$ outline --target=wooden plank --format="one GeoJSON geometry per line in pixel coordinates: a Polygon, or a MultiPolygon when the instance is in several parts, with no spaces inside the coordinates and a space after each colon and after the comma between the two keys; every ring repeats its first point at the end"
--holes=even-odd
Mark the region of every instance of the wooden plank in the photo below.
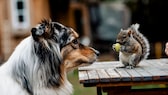
{"type": "Polygon", "coordinates": [[[168,73],[168,64],[166,63],[161,62],[157,62],[155,66],[157,65],[156,69],[157,68],[160,69],[160,70],[165,72],[168,73]]]}
{"type": "Polygon", "coordinates": [[[80,67],[79,66],[79,70],[92,70],[101,69],[114,68],[120,65],[121,63],[118,61],[109,61],[105,62],[96,62],[88,66],[80,67]]]}
{"type": "Polygon", "coordinates": [[[167,62],[168,60],[165,60],[161,59],[159,60],[151,61],[147,62],[152,65],[156,68],[160,69],[160,70],[165,72],[168,73],[168,63],[167,62]]]}
{"type": "Polygon", "coordinates": [[[87,71],[88,75],[89,79],[88,79],[90,83],[98,83],[99,81],[99,76],[96,70],[89,70],[87,71]]]}
{"type": "Polygon", "coordinates": [[[78,75],[80,83],[89,83],[88,79],[89,81],[89,79],[88,75],[86,71],[81,71],[77,72],[80,73],[78,75]]]}
{"type": "Polygon", "coordinates": [[[168,64],[168,58],[161,58],[157,59],[149,59],[145,61],[150,61],[159,62],[157,61],[168,64]]]}
{"type": "Polygon", "coordinates": [[[107,68],[109,69],[106,69],[107,74],[110,76],[112,82],[117,82],[121,80],[121,76],[112,68],[107,68]]]}
{"type": "Polygon", "coordinates": [[[131,76],[126,72],[124,68],[118,68],[114,69],[116,72],[120,74],[122,82],[123,81],[131,81],[131,76]]]}
{"type": "Polygon", "coordinates": [[[140,67],[139,68],[135,68],[135,72],[136,70],[141,76],[142,74],[142,81],[148,81],[152,80],[152,75],[148,72],[140,67]]]}
{"type": "Polygon", "coordinates": [[[167,69],[168,67],[168,59],[163,58],[161,59],[156,59],[146,60],[146,61],[148,64],[158,68],[159,67],[163,67],[165,64],[167,69]],[[158,67],[158,65],[159,65],[159,66],[158,67]]]}
{"type": "Polygon", "coordinates": [[[162,58],[159,60],[163,63],[168,64],[168,58],[162,58]]]}
{"type": "Polygon", "coordinates": [[[159,80],[163,80],[168,79],[168,60],[166,59],[150,59],[148,60],[144,60],[139,64],[137,68],[131,69],[119,68],[115,68],[117,67],[121,64],[120,63],[119,61],[97,62],[95,62],[95,63],[89,66],[83,67],[82,66],[80,70],[79,68],[79,77],[80,83],[84,83],[87,84],[91,83],[91,84],[104,82],[108,83],[109,82],[129,81],[144,81],[159,80]]]}
{"type": "Polygon", "coordinates": [[[106,95],[168,95],[168,91],[167,88],[161,88],[147,89],[132,89],[128,86],[118,86],[116,87],[104,87],[102,88],[104,92],[109,93],[106,95]]]}
{"type": "Polygon", "coordinates": [[[127,72],[131,77],[133,81],[141,81],[142,79],[142,75],[141,75],[138,73],[137,72],[135,69],[137,68],[133,69],[125,69],[126,72],[127,70],[127,72]]]}
{"type": "Polygon", "coordinates": [[[151,74],[153,78],[153,80],[162,80],[166,78],[167,77],[167,73],[164,72],[159,70],[159,69],[147,67],[144,67],[146,68],[142,68],[151,74]]]}
{"type": "Polygon", "coordinates": [[[155,59],[151,60],[152,61],[149,60],[145,62],[150,65],[154,68],[160,68],[162,66],[162,62],[161,64],[157,64],[161,61],[159,60],[153,60],[155,59]]]}
{"type": "Polygon", "coordinates": [[[97,69],[98,76],[99,74],[100,82],[110,82],[110,77],[106,72],[104,69],[99,69],[98,71],[97,69]]]}
{"type": "MultiPolygon", "coordinates": [[[[147,63],[152,66],[149,68],[151,71],[149,72],[153,73],[153,77],[155,78],[155,76],[161,80],[166,79],[168,79],[168,73],[163,70],[164,69],[168,69],[167,66],[164,66],[163,68],[163,64],[165,63],[161,63],[160,60],[155,60],[149,61],[148,59],[147,63]]],[[[148,71],[149,71],[150,70],[148,70],[148,71]]]]}

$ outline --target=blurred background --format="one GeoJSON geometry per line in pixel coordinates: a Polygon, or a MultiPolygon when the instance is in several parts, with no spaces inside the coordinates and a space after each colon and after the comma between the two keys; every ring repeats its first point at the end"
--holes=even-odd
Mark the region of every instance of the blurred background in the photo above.
{"type": "MultiPolygon", "coordinates": [[[[99,56],[98,61],[102,61],[117,60],[119,55],[111,49],[112,44],[114,44],[117,35],[121,28],[125,29],[132,24],[139,23],[140,25],[140,30],[148,39],[150,43],[151,49],[150,53],[149,58],[156,58],[167,57],[164,52],[165,44],[168,40],[167,24],[168,20],[168,15],[166,12],[168,8],[168,0],[0,0],[0,64],[7,60],[15,48],[18,43],[24,38],[30,35],[30,29],[38,23],[44,18],[48,19],[50,18],[54,21],[56,21],[73,28],[78,32],[80,36],[80,40],[83,44],[91,46],[100,51],[101,55],[99,56]]],[[[78,95],[78,92],[80,92],[80,95],[85,95],[89,93],[88,95],[95,95],[97,89],[93,88],[83,88],[83,86],[79,84],[77,75],[77,71],[71,73],[69,78],[75,86],[75,90],[74,95],[78,95]]]]}

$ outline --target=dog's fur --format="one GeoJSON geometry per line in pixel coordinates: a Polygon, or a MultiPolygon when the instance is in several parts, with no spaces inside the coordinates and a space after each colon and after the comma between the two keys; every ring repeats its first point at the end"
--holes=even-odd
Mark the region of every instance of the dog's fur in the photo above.
{"type": "Polygon", "coordinates": [[[71,28],[65,26],[57,22],[53,22],[49,20],[42,20],[42,22],[35,27],[31,29],[32,35],[31,35],[23,40],[16,48],[10,57],[0,68],[0,95],[68,95],[72,94],[73,89],[71,84],[67,79],[67,73],[68,71],[80,66],[92,64],[97,59],[98,51],[97,51],[90,47],[85,46],[79,43],[77,39],[78,39],[78,34],[71,28]]]}

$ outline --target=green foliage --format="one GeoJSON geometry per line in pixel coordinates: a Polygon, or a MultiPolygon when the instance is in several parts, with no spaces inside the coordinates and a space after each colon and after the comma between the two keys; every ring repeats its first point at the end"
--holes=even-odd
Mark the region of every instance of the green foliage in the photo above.
{"type": "MultiPolygon", "coordinates": [[[[74,91],[73,95],[97,95],[96,88],[97,87],[84,87],[83,84],[80,84],[78,76],[78,70],[74,70],[76,71],[71,72],[68,74],[68,78],[72,85],[73,85],[74,91]]],[[[103,93],[103,95],[108,95],[105,93],[103,93]]]]}

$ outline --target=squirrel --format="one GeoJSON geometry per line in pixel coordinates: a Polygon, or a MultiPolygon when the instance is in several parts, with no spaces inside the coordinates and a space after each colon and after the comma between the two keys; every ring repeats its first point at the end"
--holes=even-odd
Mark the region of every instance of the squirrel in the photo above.
{"type": "MultiPolygon", "coordinates": [[[[132,24],[129,28],[125,30],[121,29],[117,36],[116,43],[119,44],[120,44],[120,50],[118,51],[119,53],[119,61],[121,61],[121,62],[124,66],[122,67],[132,69],[136,67],[143,59],[147,59],[148,55],[149,55],[150,47],[148,39],[141,33],[140,33],[138,29],[140,25],[137,22],[136,24],[132,24]]],[[[115,49],[114,43],[113,45],[113,49],[115,49]]]]}

